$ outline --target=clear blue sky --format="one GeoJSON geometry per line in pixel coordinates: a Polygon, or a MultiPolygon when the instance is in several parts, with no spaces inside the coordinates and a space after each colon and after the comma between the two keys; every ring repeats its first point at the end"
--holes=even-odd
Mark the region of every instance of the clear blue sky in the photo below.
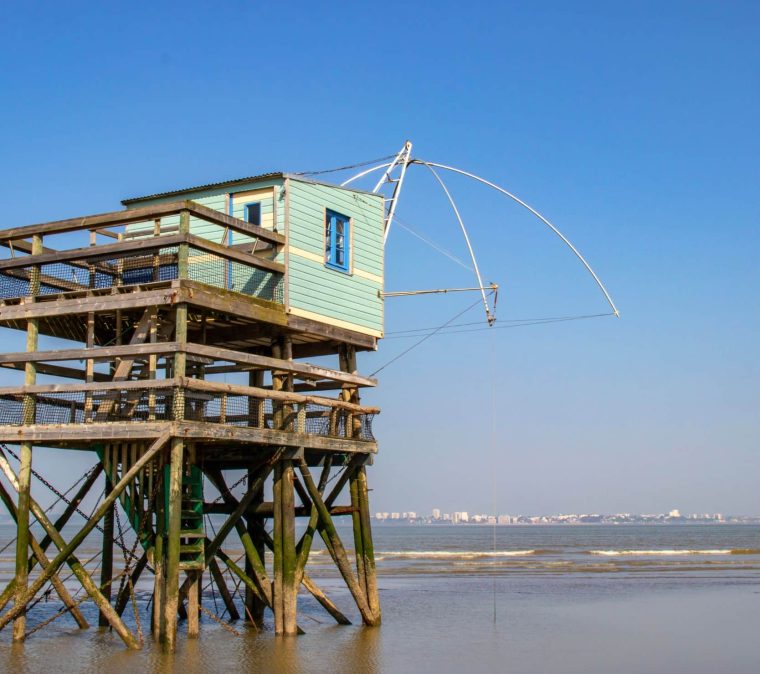
{"type": "MultiPolygon", "coordinates": [[[[620,307],[623,317],[435,337],[382,373],[380,389],[364,398],[384,408],[375,425],[382,449],[371,474],[374,510],[428,510],[433,508],[515,512],[683,510],[760,513],[757,484],[760,473],[758,267],[760,68],[760,8],[753,2],[337,3],[179,3],[20,3],[5,6],[0,31],[0,191],[2,227],[116,209],[124,197],[273,170],[310,170],[341,165],[393,153],[410,137],[418,156],[473,170],[509,188],[550,217],[590,259],[620,307]]],[[[462,180],[451,179],[487,279],[500,283],[499,319],[605,312],[604,300],[582,268],[542,224],[512,204],[462,180]]],[[[390,290],[472,284],[471,275],[400,228],[393,231],[387,250],[387,286],[390,290]]],[[[456,225],[430,178],[416,169],[398,212],[407,224],[462,258],[466,253],[456,225]]],[[[388,300],[387,331],[438,325],[472,301],[462,297],[388,300]]],[[[390,338],[359,364],[371,372],[410,343],[390,338]]]]}

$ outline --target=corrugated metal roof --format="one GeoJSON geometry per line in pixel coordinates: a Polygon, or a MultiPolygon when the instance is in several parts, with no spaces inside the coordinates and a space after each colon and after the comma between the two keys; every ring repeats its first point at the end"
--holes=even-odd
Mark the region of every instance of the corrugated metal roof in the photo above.
{"type": "Polygon", "coordinates": [[[231,187],[236,185],[268,179],[281,178],[287,175],[282,172],[270,172],[264,174],[207,184],[143,196],[124,199],[120,202],[125,206],[136,202],[179,195],[191,192],[226,187],[231,187]]]}
{"type": "MultiPolygon", "coordinates": [[[[330,183],[314,180],[304,175],[281,172],[270,172],[259,175],[218,182],[143,196],[124,199],[120,202],[125,206],[144,201],[181,195],[202,190],[216,189],[220,188],[231,187],[248,183],[279,178],[290,178],[306,182],[327,185],[331,187],[339,187],[341,186],[330,183]]],[[[344,189],[360,193],[378,195],[365,190],[358,189],[351,187],[345,187],[344,189]]]]}

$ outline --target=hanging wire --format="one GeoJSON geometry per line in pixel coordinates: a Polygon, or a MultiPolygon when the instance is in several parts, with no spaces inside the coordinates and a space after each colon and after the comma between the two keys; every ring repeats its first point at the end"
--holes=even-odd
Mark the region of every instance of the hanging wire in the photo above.
{"type": "Polygon", "coordinates": [[[303,171],[294,173],[293,175],[300,175],[307,176],[338,172],[350,169],[363,167],[372,164],[394,158],[396,154],[386,156],[358,163],[334,168],[311,171],[303,171]]]}
{"type": "Polygon", "coordinates": [[[484,331],[491,329],[508,329],[538,325],[592,319],[617,315],[612,312],[607,313],[546,318],[542,319],[531,319],[519,321],[508,321],[500,322],[490,327],[484,327],[461,330],[454,330],[449,328],[461,327],[475,325],[482,325],[482,322],[478,322],[462,323],[449,326],[445,329],[437,328],[418,329],[409,331],[399,331],[396,333],[387,333],[386,339],[405,339],[417,337],[420,333],[424,333],[430,330],[427,336],[440,335],[460,334],[484,331]],[[418,334],[403,334],[409,332],[418,334]],[[502,323],[512,323],[507,325],[502,323]]]}
{"type": "Polygon", "coordinates": [[[395,221],[398,225],[417,238],[435,250],[464,268],[469,271],[474,271],[473,267],[430,239],[416,231],[410,226],[408,222],[404,222],[396,213],[395,217],[395,221]]]}
{"type": "Polygon", "coordinates": [[[447,321],[432,332],[423,336],[421,339],[411,346],[403,351],[369,375],[371,377],[372,377],[416,348],[443,329],[458,318],[480,304],[481,302],[480,298],[447,321]]]}

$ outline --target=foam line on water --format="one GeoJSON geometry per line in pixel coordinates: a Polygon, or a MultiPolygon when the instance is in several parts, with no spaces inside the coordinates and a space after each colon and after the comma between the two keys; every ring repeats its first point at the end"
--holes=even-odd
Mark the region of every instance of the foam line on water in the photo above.
{"type": "Polygon", "coordinates": [[[592,550],[588,552],[593,555],[612,556],[656,556],[705,555],[760,554],[760,550],[748,549],[674,549],[642,550],[629,549],[627,550],[592,550]]]}

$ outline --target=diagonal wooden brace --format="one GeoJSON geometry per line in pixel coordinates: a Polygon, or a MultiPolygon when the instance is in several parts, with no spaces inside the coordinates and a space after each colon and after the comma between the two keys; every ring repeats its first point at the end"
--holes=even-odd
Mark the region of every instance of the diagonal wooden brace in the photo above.
{"type": "MultiPolygon", "coordinates": [[[[51,578],[51,583],[65,606],[69,609],[77,624],[82,629],[87,629],[89,625],[75,602],[56,573],[51,578]]],[[[43,569],[47,568],[50,562],[40,545],[34,536],[30,533],[29,537],[30,547],[32,548],[34,559],[39,562],[43,569]]],[[[17,522],[17,511],[16,506],[4,486],[0,482],[0,498],[6,506],[13,520],[17,522]]],[[[9,588],[15,585],[15,579],[9,583],[9,588]]]]}
{"type": "MultiPolygon", "coordinates": [[[[260,491],[271,469],[269,462],[258,475],[243,499],[239,501],[230,493],[220,471],[206,471],[207,476],[220,492],[226,503],[233,506],[234,510],[225,524],[230,523],[228,533],[233,525],[240,538],[254,574],[254,581],[258,587],[258,593],[269,607],[272,608],[271,583],[267,575],[264,562],[260,557],[251,537],[241,519],[243,514],[250,504],[260,491]]],[[[221,542],[212,549],[212,553],[217,550],[221,542]]],[[[215,540],[223,533],[221,528],[215,540]]],[[[206,556],[210,559],[207,549],[206,556]]]]}
{"type": "MultiPolygon", "coordinates": [[[[31,585],[17,604],[6,612],[0,619],[0,629],[22,613],[26,606],[63,563],[67,561],[112,505],[126,486],[134,479],[135,475],[160,452],[171,438],[171,433],[167,431],[154,441],[142,456],[130,469],[114,487],[108,497],[104,500],[90,519],[60,551],[47,568],[31,585]]],[[[129,647],[137,649],[141,646],[125,626],[123,631],[118,633],[129,647]]],[[[110,604],[106,602],[104,607],[110,608],[110,604]]],[[[117,615],[116,620],[123,626],[117,615]]],[[[102,597],[99,591],[95,588],[98,594],[102,597]]]]}
{"type": "Polygon", "coordinates": [[[333,522],[328,508],[322,498],[308,468],[306,461],[302,457],[299,461],[299,469],[304,480],[305,485],[313,503],[317,508],[321,525],[320,529],[330,544],[328,548],[356,603],[365,624],[372,626],[379,624],[379,616],[370,609],[365,594],[351,570],[347,555],[333,522]]]}
{"type": "MultiPolygon", "coordinates": [[[[306,571],[302,572],[301,582],[306,590],[310,592],[312,595],[339,624],[350,625],[352,623],[322,591],[310,577],[306,571]]],[[[257,523],[260,530],[260,534],[270,550],[273,550],[274,543],[270,535],[257,523]]]]}
{"type": "MultiPolygon", "coordinates": [[[[74,554],[70,554],[65,560],[76,577],[115,630],[130,648],[140,648],[139,643],[120,619],[111,606],[109,601],[102,593],[85,569],[83,565],[74,554]]],[[[55,529],[43,510],[35,500],[30,498],[30,509],[39,523],[61,551],[67,546],[59,532],[55,529]]],[[[19,484],[17,476],[12,470],[3,454],[0,458],[0,468],[16,491],[19,491],[19,484]]],[[[57,569],[50,570],[53,564],[48,564],[46,569],[43,564],[43,573],[41,577],[49,573],[49,580],[55,575],[57,569]]],[[[25,606],[34,595],[31,595],[22,605],[19,601],[19,606],[25,606]]]]}
{"type": "MultiPolygon", "coordinates": [[[[102,470],[102,464],[97,464],[95,469],[90,476],[80,488],[65,510],[53,525],[59,532],[63,528],[73,514],[100,474],[102,470]]],[[[15,579],[14,577],[0,596],[0,610],[2,610],[14,595],[15,589],[15,579]]],[[[49,536],[45,536],[40,543],[40,548],[44,553],[52,542],[49,536]]],[[[37,562],[37,557],[30,559],[29,568],[29,572],[32,571],[37,562]]]]}

